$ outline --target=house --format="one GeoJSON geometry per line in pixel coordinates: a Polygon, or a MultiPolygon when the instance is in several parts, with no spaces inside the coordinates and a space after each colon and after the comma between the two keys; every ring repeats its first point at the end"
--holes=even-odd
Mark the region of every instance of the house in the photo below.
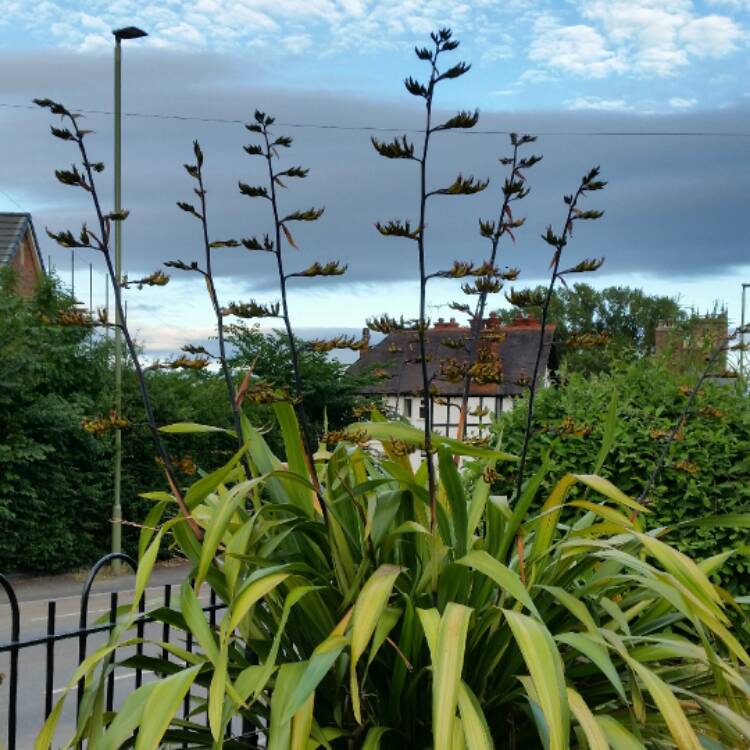
{"type": "Polygon", "coordinates": [[[34,291],[37,280],[45,271],[42,256],[30,213],[4,213],[0,212],[0,269],[8,267],[14,270],[17,275],[16,291],[23,296],[30,296],[34,291]]]}
{"type": "MultiPolygon", "coordinates": [[[[708,357],[712,356],[718,346],[725,342],[728,334],[728,317],[726,309],[704,315],[693,314],[688,320],[677,323],[670,321],[659,321],[655,331],[655,354],[666,357],[672,369],[682,372],[694,369],[702,370],[708,357]]],[[[720,377],[726,373],[729,364],[726,351],[722,351],[715,357],[711,375],[720,377]]]]}
{"type": "MultiPolygon", "coordinates": [[[[517,317],[509,324],[504,324],[493,314],[483,321],[477,359],[486,361],[490,367],[498,367],[501,373],[499,378],[480,378],[481,383],[472,381],[470,385],[466,435],[476,435],[491,422],[493,415],[511,409],[515,399],[528,389],[534,369],[541,333],[541,324],[533,318],[517,317]]],[[[348,370],[353,375],[375,374],[378,380],[362,389],[362,395],[382,397],[386,405],[419,428],[424,427],[424,406],[421,399],[422,381],[418,333],[414,328],[392,332],[376,345],[360,352],[360,357],[348,370]]],[[[464,380],[446,379],[446,363],[465,367],[470,357],[466,345],[470,339],[471,329],[459,325],[453,318],[448,321],[440,319],[426,333],[428,375],[436,393],[432,406],[433,431],[455,438],[458,430],[464,380]]],[[[549,323],[545,328],[544,344],[542,350],[540,383],[547,383],[547,369],[555,326],[549,323]]]]}

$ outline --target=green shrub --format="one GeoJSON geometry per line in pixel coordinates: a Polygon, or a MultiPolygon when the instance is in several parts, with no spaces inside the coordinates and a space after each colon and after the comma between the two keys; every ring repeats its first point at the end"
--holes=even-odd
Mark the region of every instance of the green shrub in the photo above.
{"type": "MultiPolygon", "coordinates": [[[[600,472],[626,493],[638,498],[657,460],[666,435],[673,429],[686,402],[695,377],[675,374],[657,358],[647,358],[612,368],[611,374],[563,376],[561,384],[539,392],[535,406],[534,433],[530,448],[531,467],[540,467],[543,454],[549,453],[550,472],[545,484],[546,491],[567,472],[592,470],[597,459],[613,394],[616,398],[616,424],[612,446],[600,472]]],[[[750,404],[739,384],[723,385],[708,383],[702,388],[695,407],[670,450],[669,458],[650,495],[649,528],[699,519],[710,514],[743,512],[750,507],[750,404]]],[[[745,531],[689,526],[675,532],[671,541],[683,551],[698,559],[746,544],[745,531]]],[[[517,451],[522,443],[526,414],[523,401],[516,408],[501,415],[496,427],[506,450],[517,451]]],[[[750,564],[746,556],[734,556],[716,579],[735,593],[750,593],[750,564]]],[[[494,486],[497,493],[510,495],[513,489],[511,470],[494,486]]]]}
{"type": "Polygon", "coordinates": [[[90,341],[88,333],[80,328],[46,325],[40,317],[56,318],[58,311],[70,308],[70,299],[59,293],[53,283],[43,279],[34,300],[24,300],[11,292],[9,275],[5,273],[0,291],[0,521],[3,531],[0,543],[0,569],[4,571],[29,570],[51,572],[88,563],[101,555],[101,539],[108,526],[109,447],[81,428],[82,417],[95,413],[107,381],[107,356],[104,344],[90,341]]]}

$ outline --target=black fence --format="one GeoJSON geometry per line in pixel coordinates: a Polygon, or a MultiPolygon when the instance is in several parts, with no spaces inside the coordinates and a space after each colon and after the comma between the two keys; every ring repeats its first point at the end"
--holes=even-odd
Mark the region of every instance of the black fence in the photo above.
{"type": "MultiPolygon", "coordinates": [[[[0,654],[9,653],[9,671],[6,676],[9,700],[7,708],[7,745],[2,745],[3,733],[0,727],[0,748],[5,747],[9,750],[17,750],[19,706],[19,654],[26,649],[44,649],[44,714],[39,716],[38,730],[53,708],[56,646],[63,641],[77,641],[77,665],[86,658],[89,637],[94,634],[110,632],[116,623],[116,615],[119,604],[119,592],[110,592],[108,623],[89,625],[89,600],[93,584],[99,572],[107,565],[116,560],[123,561],[135,571],[137,562],[125,554],[112,553],[99,560],[91,569],[82,588],[77,629],[59,631],[56,627],[57,601],[48,601],[46,623],[46,634],[22,639],[20,606],[13,587],[7,578],[0,574],[0,586],[6,594],[10,608],[10,640],[0,644],[0,654]]],[[[115,672],[118,666],[114,658],[107,682],[106,705],[108,711],[113,710],[115,697],[115,672]]],[[[222,602],[217,603],[216,594],[211,589],[209,605],[203,608],[208,615],[212,630],[216,624],[216,612],[227,606],[222,602]]],[[[138,604],[141,615],[136,621],[137,637],[142,640],[146,625],[154,620],[145,614],[145,592],[138,604]]],[[[164,584],[163,589],[163,607],[170,608],[173,584],[164,584]]],[[[171,628],[169,624],[162,623],[161,641],[170,643],[171,628]]],[[[134,668],[133,675],[135,689],[143,682],[143,668],[134,668]]],[[[183,717],[187,718],[191,712],[191,694],[187,693],[183,707],[183,717]]],[[[83,695],[84,685],[82,680],[77,687],[76,713],[83,695]]],[[[32,680],[38,691],[41,675],[24,674],[24,679],[32,680]]],[[[237,740],[244,735],[249,739],[252,733],[245,720],[237,740]]],[[[191,633],[187,633],[184,647],[191,652],[193,647],[191,633]]],[[[143,656],[143,644],[138,642],[135,654],[143,656]]],[[[65,681],[71,677],[66,668],[65,681]]],[[[163,658],[169,657],[165,650],[163,658]]]]}

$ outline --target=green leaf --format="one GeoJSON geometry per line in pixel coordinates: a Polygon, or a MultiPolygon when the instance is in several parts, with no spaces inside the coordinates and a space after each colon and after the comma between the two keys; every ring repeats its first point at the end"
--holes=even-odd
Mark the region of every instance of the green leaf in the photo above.
{"type": "Polygon", "coordinates": [[[467,551],[468,528],[468,506],[463,487],[451,451],[445,446],[438,446],[438,453],[440,480],[444,489],[449,503],[456,556],[463,556],[467,551]]]}
{"type": "Polygon", "coordinates": [[[181,422],[159,427],[160,432],[171,434],[185,434],[200,433],[221,432],[236,437],[236,433],[228,429],[203,424],[188,422],[181,422]]]}
{"type": "Polygon", "coordinates": [[[356,669],[357,664],[375,630],[377,624],[389,599],[396,580],[401,572],[401,568],[393,565],[381,565],[372,575],[364,585],[355,603],[352,618],[350,680],[350,685],[352,696],[352,705],[357,722],[362,723],[359,692],[356,669]]]}
{"type": "Polygon", "coordinates": [[[217,659],[214,665],[214,670],[209,689],[208,702],[208,716],[211,733],[215,742],[219,742],[224,733],[224,724],[223,720],[225,697],[228,679],[228,656],[226,642],[223,642],[217,659]]]}
{"type": "Polygon", "coordinates": [[[594,664],[598,667],[607,678],[624,701],[627,701],[625,690],[619,675],[600,636],[587,633],[579,633],[570,632],[555,635],[555,640],[567,645],[583,654],[594,664]]]}
{"type": "Polygon", "coordinates": [[[230,490],[219,493],[218,502],[214,508],[203,539],[200,559],[196,573],[194,587],[197,592],[204,581],[217,550],[223,539],[228,527],[238,508],[242,506],[249,492],[256,486],[264,481],[265,477],[260,476],[234,485],[230,490]]]}
{"type": "Polygon", "coordinates": [[[646,747],[614,718],[607,715],[600,715],[595,717],[596,721],[604,732],[612,750],[646,750],[646,747]]]}
{"type": "Polygon", "coordinates": [[[520,602],[531,612],[541,619],[538,611],[532,599],[517,573],[508,568],[483,550],[473,550],[456,562],[460,565],[469,567],[485,575],[495,582],[503,591],[508,593],[516,600],[520,602]]]}
{"type": "Polygon", "coordinates": [[[65,700],[70,691],[101,662],[107,658],[118,648],[134,645],[140,640],[134,637],[118,644],[117,640],[117,633],[123,629],[119,625],[116,630],[112,632],[109,642],[99,648],[80,663],[66,685],[60,698],[54,707],[35,740],[34,746],[35,750],[49,750],[52,743],[57,725],[64,706],[65,700]]]}
{"type": "Polygon", "coordinates": [[[190,632],[198,643],[206,656],[215,666],[219,660],[219,647],[216,638],[207,621],[198,597],[190,584],[189,580],[185,580],[181,586],[180,595],[180,605],[181,611],[190,632]]]}
{"type": "Polygon", "coordinates": [[[546,627],[542,624],[525,615],[505,609],[503,611],[528,669],[549,733],[549,750],[567,750],[569,746],[570,721],[562,661],[553,639],[546,627]]]}
{"type": "MultiPolygon", "coordinates": [[[[281,431],[289,470],[304,480],[308,485],[310,479],[304,454],[302,438],[297,417],[291,404],[287,402],[273,404],[273,409],[281,431]]],[[[313,518],[316,514],[313,507],[313,492],[302,485],[289,482],[285,484],[290,495],[290,500],[304,511],[309,518],[313,518]]]]}
{"type": "Polygon", "coordinates": [[[118,710],[115,716],[97,745],[100,750],[119,750],[141,723],[146,704],[150,697],[151,693],[158,683],[154,682],[149,682],[129,694],[118,710]]]}
{"type": "Polygon", "coordinates": [[[281,617],[277,625],[272,646],[266,659],[263,664],[257,684],[253,693],[255,698],[258,697],[268,681],[276,667],[276,660],[288,618],[292,608],[299,601],[307,594],[317,590],[320,587],[308,586],[297,586],[288,593],[285,599],[281,617]]]}
{"type": "Polygon", "coordinates": [[[307,666],[307,662],[283,663],[278,672],[270,704],[270,720],[267,750],[289,750],[291,742],[291,726],[289,721],[282,721],[292,692],[301,678],[307,666]]]}
{"type": "Polygon", "coordinates": [[[181,705],[184,697],[200,671],[201,666],[195,666],[161,679],[150,693],[143,711],[143,716],[136,739],[135,750],[159,750],[162,739],[171,722],[181,705]]]}
{"type": "Polygon", "coordinates": [[[587,740],[589,750],[609,750],[609,745],[606,735],[603,730],[597,722],[595,717],[580,694],[569,686],[567,689],[568,705],[572,713],[583,730],[587,740]]]}
{"type": "Polygon", "coordinates": [[[288,698],[281,720],[284,723],[290,721],[295,714],[302,708],[321,681],[331,668],[345,646],[350,642],[346,636],[331,636],[316,648],[288,698]]]}
{"type": "Polygon", "coordinates": [[[493,750],[494,746],[491,735],[490,730],[478,699],[465,682],[461,681],[458,694],[458,705],[465,737],[467,750],[493,750]]]}
{"type": "Polygon", "coordinates": [[[674,740],[678,750],[701,750],[701,744],[679,702],[673,693],[669,685],[644,665],[629,657],[624,657],[628,664],[643,682],[646,688],[651,695],[674,740]]]}
{"type": "Polygon", "coordinates": [[[474,610],[451,601],[446,607],[439,626],[436,658],[433,662],[433,744],[435,750],[451,750],[459,695],[469,621],[474,610]]]}
{"type": "Polygon", "coordinates": [[[365,741],[362,746],[361,750],[379,750],[382,737],[390,730],[385,727],[371,727],[368,731],[365,741]]]}
{"type": "Polygon", "coordinates": [[[255,571],[247,580],[236,596],[222,622],[222,630],[227,634],[232,632],[247,613],[249,609],[263,597],[272,591],[281,583],[287,579],[290,574],[282,571],[283,566],[277,566],[255,571]]]}
{"type": "Polygon", "coordinates": [[[610,401],[605,424],[603,437],[601,446],[594,463],[593,474],[598,476],[614,444],[615,438],[615,432],[617,424],[617,410],[618,394],[617,389],[613,387],[611,393],[610,401]]]}
{"type": "Polygon", "coordinates": [[[236,452],[232,458],[228,463],[211,473],[201,478],[190,487],[185,494],[185,502],[188,508],[192,510],[201,503],[225,481],[230,476],[245,452],[246,448],[244,447],[236,452]]]}

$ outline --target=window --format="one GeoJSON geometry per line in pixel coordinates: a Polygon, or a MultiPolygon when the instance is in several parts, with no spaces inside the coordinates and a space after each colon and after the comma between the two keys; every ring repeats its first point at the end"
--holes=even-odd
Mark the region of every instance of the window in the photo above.
{"type": "Polygon", "coordinates": [[[419,414],[419,418],[423,420],[426,419],[426,408],[423,399],[420,403],[419,414]]]}
{"type": "Polygon", "coordinates": [[[404,417],[408,418],[412,417],[412,398],[404,398],[403,403],[403,409],[402,413],[404,417]]]}

